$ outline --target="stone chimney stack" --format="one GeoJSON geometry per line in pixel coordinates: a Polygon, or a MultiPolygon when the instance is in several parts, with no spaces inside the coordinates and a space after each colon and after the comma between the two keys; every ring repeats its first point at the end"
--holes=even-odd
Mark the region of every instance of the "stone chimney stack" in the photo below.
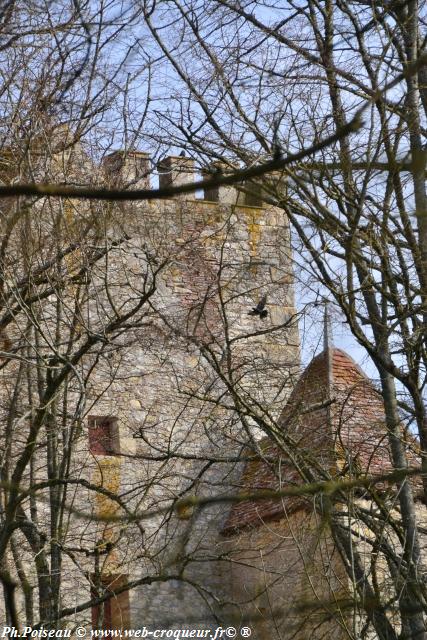
{"type": "Polygon", "coordinates": [[[111,186],[133,189],[150,189],[150,167],[149,154],[138,151],[125,151],[119,150],[105,157],[103,164],[111,186]]]}
{"type": "Polygon", "coordinates": [[[168,156],[158,162],[157,167],[159,174],[159,187],[164,188],[172,186],[178,186],[184,184],[194,182],[194,160],[184,156],[168,156]]]}

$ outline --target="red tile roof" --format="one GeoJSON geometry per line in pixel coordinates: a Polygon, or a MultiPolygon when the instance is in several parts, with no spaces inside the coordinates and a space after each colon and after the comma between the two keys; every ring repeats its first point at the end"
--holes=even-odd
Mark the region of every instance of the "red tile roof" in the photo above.
{"type": "MultiPolygon", "coordinates": [[[[291,436],[296,443],[298,452],[312,460],[308,464],[316,479],[322,479],[321,473],[316,471],[317,464],[332,475],[342,475],[349,476],[364,473],[371,475],[385,472],[392,468],[391,458],[385,423],[384,408],[381,395],[355,362],[342,350],[334,348],[324,352],[313,359],[297,383],[279,419],[279,424],[285,435],[291,436]]],[[[242,493],[253,492],[260,489],[278,489],[302,483],[301,477],[281,448],[266,437],[260,444],[264,455],[246,464],[241,480],[242,493]]],[[[266,500],[247,500],[233,505],[223,530],[224,535],[228,535],[245,526],[256,525],[266,520],[281,518],[288,513],[309,504],[309,498],[286,498],[266,500]]],[[[412,462],[416,461],[416,453],[411,453],[412,462]]]]}

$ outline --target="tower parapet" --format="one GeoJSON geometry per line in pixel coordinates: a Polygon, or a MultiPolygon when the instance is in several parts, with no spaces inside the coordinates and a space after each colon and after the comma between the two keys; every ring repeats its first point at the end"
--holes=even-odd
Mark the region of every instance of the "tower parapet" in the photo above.
{"type": "Polygon", "coordinates": [[[118,150],[105,157],[103,163],[108,181],[115,187],[120,187],[138,189],[146,189],[150,188],[150,174],[151,170],[150,163],[150,158],[148,153],[132,150],[126,151],[118,150]]]}
{"type": "MultiPolygon", "coordinates": [[[[106,156],[103,163],[107,178],[114,186],[136,189],[149,189],[151,185],[150,175],[152,171],[149,154],[144,152],[118,150],[106,156]]],[[[215,202],[227,205],[247,206],[259,208],[263,206],[262,195],[262,186],[260,181],[243,181],[234,185],[220,185],[206,188],[203,193],[203,199],[209,202],[215,202]]],[[[174,156],[170,155],[163,158],[157,162],[157,168],[160,188],[175,187],[194,182],[196,171],[194,159],[184,156],[174,156]]],[[[216,161],[209,166],[202,168],[201,175],[205,178],[212,178],[222,173],[230,172],[230,165],[225,162],[216,161]]],[[[183,199],[195,199],[185,194],[183,199]]]]}
{"type": "Polygon", "coordinates": [[[159,188],[174,187],[193,182],[195,169],[193,159],[185,156],[168,156],[157,162],[157,167],[159,174],[159,188]]]}

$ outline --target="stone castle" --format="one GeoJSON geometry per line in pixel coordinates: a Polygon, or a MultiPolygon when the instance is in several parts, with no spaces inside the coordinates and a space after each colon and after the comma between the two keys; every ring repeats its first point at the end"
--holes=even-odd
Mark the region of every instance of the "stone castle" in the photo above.
{"type": "MultiPolygon", "coordinates": [[[[69,384],[56,397],[23,480],[39,488],[35,497],[22,502],[25,517],[37,523],[40,541],[33,543],[24,526],[14,541],[21,547],[33,596],[43,583],[42,572],[49,568],[50,588],[59,577],[53,573],[54,552],[61,555],[57,609],[61,626],[72,629],[82,625],[99,629],[251,627],[255,638],[314,639],[363,637],[376,638],[373,617],[362,615],[355,596],[362,590],[377,599],[376,581],[391,582],[379,550],[377,567],[373,561],[371,542],[377,515],[367,490],[354,490],[336,510],[333,529],[323,498],[298,493],[256,500],[252,493],[301,487],[301,483],[385,472],[391,468],[381,397],[351,358],[326,341],[325,348],[301,374],[289,226],[284,212],[269,203],[268,191],[283,190],[281,176],[272,176],[261,186],[255,184],[211,189],[201,198],[179,196],[168,200],[106,205],[92,211],[75,202],[64,203],[59,224],[55,217],[50,234],[60,225],[61,243],[72,248],[63,255],[60,286],[49,271],[45,296],[23,304],[27,326],[17,311],[7,330],[11,343],[26,334],[28,388],[36,387],[38,370],[32,362],[56,352],[55,366],[88,341],[92,345],[76,363],[69,384]],[[57,510],[59,497],[41,483],[47,478],[65,478],[66,487],[55,535],[49,533],[53,506],[57,510]],[[49,446],[61,451],[61,475],[51,468],[49,446]],[[249,313],[266,296],[267,317],[249,313]],[[346,545],[352,547],[353,569],[345,565],[346,545]],[[359,518],[362,509],[369,513],[369,523],[359,518]]],[[[151,163],[147,154],[115,152],[106,158],[103,166],[109,185],[148,187],[151,163]]],[[[176,186],[195,179],[191,158],[170,156],[158,165],[160,186],[176,186]]],[[[27,389],[14,387],[20,368],[13,360],[3,371],[5,417],[14,393],[22,415],[29,411],[27,389]]],[[[28,623],[30,606],[13,548],[8,561],[16,578],[20,621],[28,623]]],[[[8,455],[15,460],[24,444],[18,438],[9,445],[8,455]]],[[[53,260],[42,237],[38,249],[45,261],[53,260]]],[[[39,205],[41,219],[49,213],[49,202],[39,205]]],[[[7,280],[10,291],[23,274],[7,280]]],[[[415,443],[408,442],[409,455],[416,456],[415,443]]],[[[31,269],[41,268],[33,253],[31,269]]],[[[39,615],[43,606],[34,599],[34,608],[39,615]]],[[[398,551],[400,542],[391,536],[391,543],[398,551]]],[[[393,615],[393,608],[385,616],[386,625],[393,615]]]]}

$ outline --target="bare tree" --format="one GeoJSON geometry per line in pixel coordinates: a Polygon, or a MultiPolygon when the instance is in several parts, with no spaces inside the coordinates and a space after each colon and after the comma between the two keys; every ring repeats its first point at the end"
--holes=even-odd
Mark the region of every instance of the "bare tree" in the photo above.
{"type": "MultiPolygon", "coordinates": [[[[243,444],[252,441],[256,456],[271,464],[253,436],[256,424],[298,471],[297,484],[331,480],[329,461],[321,465],[290,433],[285,437],[277,410],[290,384],[289,375],[277,375],[278,363],[250,350],[260,335],[271,341],[292,323],[292,313],[254,330],[244,323],[240,328],[238,307],[244,300],[250,312],[265,297],[278,307],[293,306],[280,298],[285,275],[275,263],[276,273],[251,284],[250,277],[258,268],[255,251],[245,266],[234,264],[226,250],[235,240],[236,221],[228,213],[219,225],[205,221],[171,253],[165,241],[177,231],[147,215],[149,208],[116,207],[107,198],[129,199],[119,183],[113,192],[97,191],[96,161],[118,139],[130,158],[133,147],[151,146],[157,159],[170,148],[183,149],[214,177],[206,186],[215,189],[242,178],[247,205],[261,198],[291,221],[297,265],[314,286],[317,299],[332,299],[378,369],[385,415],[384,434],[395,471],[408,469],[408,443],[403,426],[418,433],[422,467],[425,472],[426,418],[425,412],[427,256],[425,184],[425,15],[416,2],[380,4],[340,3],[235,3],[213,2],[150,4],[123,7],[119,15],[108,5],[74,4],[72,11],[58,5],[49,11],[50,29],[43,30],[41,12],[7,5],[4,12],[4,54],[8,71],[3,91],[5,182],[20,181],[2,191],[22,198],[4,202],[2,260],[5,396],[3,531],[0,540],[6,608],[15,624],[11,576],[20,578],[28,622],[34,621],[33,584],[16,551],[23,539],[32,551],[38,583],[38,621],[54,625],[72,613],[72,606],[61,607],[61,565],[64,553],[96,594],[73,608],[87,611],[98,602],[96,625],[101,624],[112,595],[102,577],[102,562],[111,560],[127,534],[117,522],[139,522],[138,503],[155,509],[159,485],[171,492],[160,528],[167,533],[156,547],[158,520],[148,534],[135,526],[132,535],[154,545],[141,556],[148,569],[139,582],[191,581],[185,566],[201,559],[190,547],[190,530],[173,523],[173,504],[181,496],[224,486],[222,477],[209,476],[210,466],[248,459],[243,444]],[[102,406],[105,384],[114,386],[124,371],[114,359],[125,361],[135,344],[155,369],[173,377],[180,414],[174,414],[175,429],[164,426],[165,442],[158,443],[158,399],[154,397],[134,435],[142,435],[138,458],[155,463],[144,480],[128,486],[131,499],[119,497],[113,480],[77,478],[74,463],[86,405],[102,406]],[[201,271],[205,283],[181,314],[160,295],[169,277],[202,252],[197,235],[218,243],[220,259],[214,270],[201,271]],[[74,483],[101,497],[108,514],[102,519],[95,508],[77,515],[90,518],[100,529],[85,547],[83,529],[74,544],[60,534],[70,511],[69,494],[74,483]],[[202,418],[232,455],[190,449],[202,418]],[[107,205],[36,199],[49,194],[107,199],[107,205]],[[37,526],[39,515],[34,495],[45,491],[50,533],[37,526]],[[262,383],[276,366],[275,409],[262,383]],[[175,472],[184,459],[186,480],[176,492],[175,472]],[[124,130],[112,132],[108,123],[121,112],[124,130]],[[42,474],[34,458],[39,446],[44,455],[42,474]],[[261,181],[256,177],[275,169],[282,172],[261,181]],[[188,376],[189,362],[197,362],[194,378],[188,376]],[[52,190],[39,183],[66,183],[52,190]],[[92,573],[83,557],[95,560],[92,573]],[[198,427],[182,431],[182,421],[198,427]]],[[[420,540],[413,486],[401,476],[392,498],[373,490],[368,495],[374,509],[345,492],[315,505],[323,523],[327,521],[353,589],[349,600],[366,624],[346,633],[368,637],[373,628],[379,638],[425,638],[425,596],[420,540]],[[367,568],[362,561],[367,547],[388,566],[389,590],[376,579],[376,560],[367,568]],[[362,551],[354,521],[368,528],[362,551]]],[[[362,480],[367,471],[347,459],[340,473],[362,480]]],[[[178,184],[176,189],[160,184],[158,198],[195,189],[178,184]]],[[[142,199],[151,197],[143,174],[132,176],[142,199]]],[[[288,236],[276,240],[275,254],[287,249],[288,236]]],[[[192,585],[207,599],[202,579],[192,585]]],[[[115,558],[117,576],[127,561],[115,558]]],[[[241,245],[254,247],[256,236],[241,245]]],[[[323,412],[331,399],[320,399],[323,412]]]]}
{"type": "MultiPolygon", "coordinates": [[[[165,30],[165,15],[155,10],[145,13],[146,23],[178,84],[175,96],[170,97],[156,119],[156,132],[166,126],[176,146],[189,147],[204,161],[243,162],[246,167],[303,147],[343,129],[363,105],[364,126],[357,132],[331,144],[305,162],[286,168],[286,186],[270,181],[263,185],[266,200],[282,208],[291,221],[301,267],[319,282],[318,294],[334,300],[359,343],[365,348],[378,370],[394,467],[403,470],[408,464],[402,437],[402,420],[419,436],[421,464],[425,466],[426,275],[425,126],[425,16],[423,7],[416,2],[368,6],[358,3],[303,3],[237,4],[223,1],[204,3],[170,3],[168,16],[176,20],[174,37],[165,30]],[[389,92],[384,90],[393,77],[401,77],[389,92]]],[[[421,554],[413,494],[409,481],[401,482],[398,494],[404,537],[402,559],[407,569],[398,593],[403,637],[424,637],[424,596],[419,574],[421,554]]],[[[392,633],[373,621],[380,638],[392,633]]],[[[354,551],[341,543],[342,555],[349,557],[354,551]]]]}

